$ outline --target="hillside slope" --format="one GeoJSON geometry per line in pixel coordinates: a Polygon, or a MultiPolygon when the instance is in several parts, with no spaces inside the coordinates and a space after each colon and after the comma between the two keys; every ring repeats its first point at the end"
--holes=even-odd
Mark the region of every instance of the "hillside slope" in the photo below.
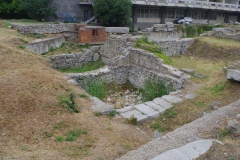
{"type": "Polygon", "coordinates": [[[81,88],[67,84],[63,74],[51,68],[49,61],[45,58],[35,54],[19,46],[25,44],[27,40],[26,36],[21,35],[14,30],[4,28],[3,22],[0,20],[0,111],[0,159],[51,159],[114,159],[125,153],[129,150],[138,148],[141,145],[150,140],[147,136],[139,132],[134,126],[123,123],[123,120],[111,119],[105,116],[96,117],[90,109],[91,102],[89,98],[81,98],[78,94],[86,94],[81,88]],[[75,101],[80,113],[71,114],[67,108],[63,108],[59,103],[63,99],[68,99],[72,92],[76,97],[75,101]],[[66,138],[75,131],[82,135],[74,141],[67,141],[66,138]]]}

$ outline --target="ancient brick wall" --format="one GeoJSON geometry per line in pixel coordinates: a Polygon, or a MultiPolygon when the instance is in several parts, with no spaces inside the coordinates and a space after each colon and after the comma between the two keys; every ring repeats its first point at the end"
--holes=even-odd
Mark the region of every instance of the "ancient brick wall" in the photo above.
{"type": "Polygon", "coordinates": [[[104,42],[106,40],[107,36],[107,31],[106,33],[105,28],[87,28],[83,29],[80,29],[78,33],[78,35],[80,43],[93,43],[104,42]]]}

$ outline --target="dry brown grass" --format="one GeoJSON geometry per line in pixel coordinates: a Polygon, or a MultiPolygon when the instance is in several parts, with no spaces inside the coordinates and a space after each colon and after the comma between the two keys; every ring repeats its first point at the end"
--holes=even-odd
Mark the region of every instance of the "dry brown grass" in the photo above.
{"type": "Polygon", "coordinates": [[[96,159],[100,158],[107,159],[114,159],[125,153],[129,150],[138,148],[141,145],[149,141],[149,138],[136,130],[134,126],[128,125],[124,123],[120,120],[110,119],[104,116],[96,117],[90,108],[91,102],[89,99],[77,97],[76,102],[82,113],[70,114],[68,110],[59,106],[58,95],[66,95],[70,90],[76,94],[86,93],[80,88],[71,85],[67,83],[62,74],[51,68],[48,60],[38,55],[32,53],[26,49],[19,49],[18,45],[22,45],[22,40],[29,39],[13,30],[0,27],[0,109],[0,145],[0,159],[4,157],[7,159],[71,159],[96,159]],[[65,139],[67,133],[74,128],[85,130],[89,133],[82,136],[73,142],[56,142],[55,138],[62,135],[65,139]],[[67,124],[59,129],[53,129],[60,122],[67,124]],[[111,126],[112,130],[106,129],[111,126]]]}

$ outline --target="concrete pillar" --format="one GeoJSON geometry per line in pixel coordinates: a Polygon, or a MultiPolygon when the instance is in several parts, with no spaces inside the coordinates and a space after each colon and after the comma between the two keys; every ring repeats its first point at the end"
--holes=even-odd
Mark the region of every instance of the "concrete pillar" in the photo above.
{"type": "Polygon", "coordinates": [[[228,23],[229,21],[229,13],[225,12],[224,17],[225,15],[224,19],[224,23],[228,23]]]}
{"type": "Polygon", "coordinates": [[[240,13],[238,13],[237,23],[238,22],[240,22],[240,13]]]}
{"type": "Polygon", "coordinates": [[[185,17],[188,17],[189,9],[190,8],[187,8],[185,13],[185,17]]]}
{"type": "Polygon", "coordinates": [[[135,30],[138,30],[137,18],[138,16],[138,9],[136,5],[133,5],[132,10],[132,15],[133,23],[132,21],[133,25],[133,29],[135,30]]]}
{"type": "Polygon", "coordinates": [[[166,11],[166,7],[161,7],[161,24],[164,24],[165,23],[166,11]]]}
{"type": "MultiPolygon", "coordinates": [[[[207,19],[208,24],[210,20],[210,12],[209,8],[206,12],[205,19],[207,19]]],[[[216,12],[216,11],[215,10],[215,12],[216,12]]]]}

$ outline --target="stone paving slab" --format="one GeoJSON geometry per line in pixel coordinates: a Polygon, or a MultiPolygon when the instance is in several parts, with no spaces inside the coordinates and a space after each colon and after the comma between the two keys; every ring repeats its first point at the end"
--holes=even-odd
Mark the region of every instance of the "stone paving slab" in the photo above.
{"type": "Polygon", "coordinates": [[[159,116],[160,113],[157,111],[154,112],[147,115],[148,117],[148,119],[153,119],[159,116]]]}
{"type": "Polygon", "coordinates": [[[120,112],[121,113],[126,112],[133,109],[135,107],[131,106],[129,106],[119,109],[117,109],[116,112],[120,112]]]}
{"type": "Polygon", "coordinates": [[[132,110],[122,113],[121,114],[122,117],[128,119],[133,115],[137,118],[137,122],[139,123],[147,120],[148,118],[148,117],[137,110],[132,110]]]}
{"type": "Polygon", "coordinates": [[[157,104],[152,101],[148,101],[148,102],[143,103],[146,104],[146,105],[151,107],[160,113],[162,113],[167,109],[165,108],[164,108],[161,106],[157,104]]]}
{"type": "Polygon", "coordinates": [[[101,114],[110,114],[110,112],[115,111],[114,106],[107,104],[103,102],[97,98],[95,97],[91,97],[91,98],[94,102],[94,103],[91,108],[92,108],[94,112],[99,112],[101,114]]]}
{"type": "Polygon", "coordinates": [[[144,114],[149,115],[147,114],[152,114],[152,113],[156,112],[154,109],[144,104],[137,104],[139,105],[135,105],[134,108],[135,108],[144,114]]]}
{"type": "Polygon", "coordinates": [[[156,98],[152,101],[155,103],[163,107],[163,108],[168,109],[172,107],[172,104],[171,103],[164,100],[160,98],[156,98]]]}
{"type": "Polygon", "coordinates": [[[209,148],[212,146],[212,140],[199,140],[187,144],[179,148],[175,149],[169,150],[163,153],[158,156],[157,156],[150,160],[189,160],[197,158],[202,154],[203,154],[210,149],[209,148]]]}
{"type": "Polygon", "coordinates": [[[196,95],[194,94],[187,94],[187,96],[186,94],[184,98],[187,99],[192,99],[196,97],[196,95]]]}
{"type": "Polygon", "coordinates": [[[172,95],[165,95],[161,97],[163,99],[172,103],[179,103],[183,101],[182,99],[172,95]]]}

